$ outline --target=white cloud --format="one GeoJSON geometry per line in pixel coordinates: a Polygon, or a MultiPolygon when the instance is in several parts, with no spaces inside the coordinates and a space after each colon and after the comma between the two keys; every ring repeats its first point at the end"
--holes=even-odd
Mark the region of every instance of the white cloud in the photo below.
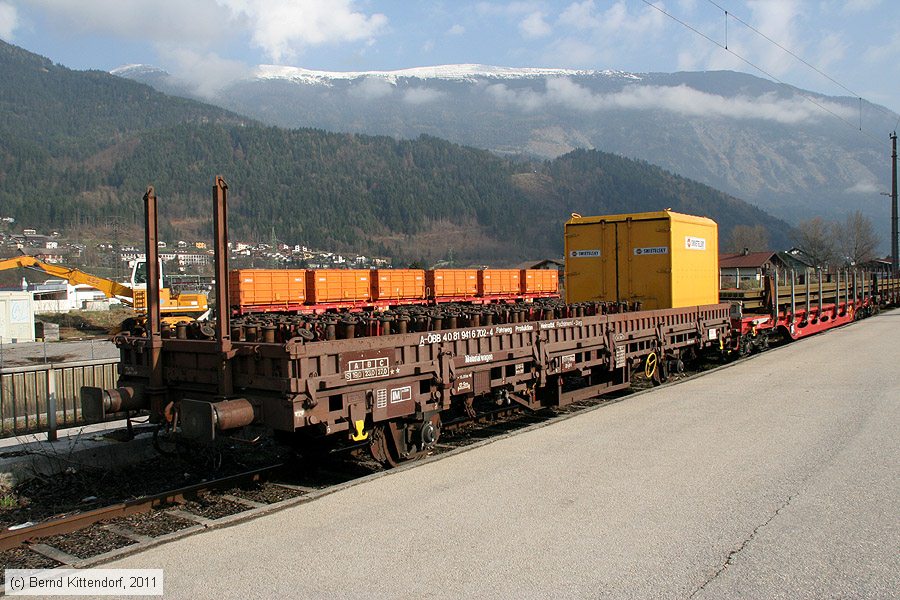
{"type": "MultiPolygon", "coordinates": [[[[774,44],[743,26],[737,26],[731,19],[728,31],[728,47],[731,52],[725,52],[715,48],[709,48],[706,53],[705,68],[715,70],[731,69],[736,70],[745,70],[748,64],[735,56],[736,54],[777,76],[782,76],[798,66],[797,61],[786,52],[774,44]]],[[[749,23],[756,29],[782,46],[799,55],[804,56],[804,47],[797,34],[798,19],[803,12],[800,0],[748,0],[746,5],[751,15],[735,15],[749,23]]],[[[711,37],[724,43],[723,32],[720,25],[711,31],[711,37]]]]}
{"type": "MultiPolygon", "coordinates": [[[[799,0],[753,0],[747,3],[752,12],[752,18],[751,22],[756,23],[755,27],[783,46],[788,48],[797,53],[801,53],[803,49],[796,35],[797,18],[802,12],[799,0]]],[[[757,50],[762,56],[767,68],[778,73],[785,73],[789,67],[795,66],[794,59],[789,56],[782,50],[767,41],[763,40],[764,44],[761,50],[757,45],[757,50]]]]}
{"type": "Polygon", "coordinates": [[[548,98],[543,94],[530,89],[518,90],[513,90],[509,88],[504,84],[493,84],[485,87],[485,91],[499,106],[513,106],[526,112],[534,112],[543,108],[548,104],[548,98]]]}
{"type": "Polygon", "coordinates": [[[887,43],[879,46],[870,46],[865,52],[863,56],[866,61],[872,63],[876,63],[889,60],[894,61],[900,54],[900,34],[895,33],[887,43]]]}
{"type": "Polygon", "coordinates": [[[596,8],[594,0],[584,0],[586,1],[572,3],[562,13],[559,18],[559,23],[564,26],[568,26],[580,30],[595,28],[600,27],[600,22],[595,14],[596,8]]]}
{"type": "Polygon", "coordinates": [[[16,7],[6,2],[0,2],[0,38],[11,40],[14,32],[18,26],[18,16],[16,7]]]}
{"type": "Polygon", "coordinates": [[[404,92],[402,100],[406,103],[414,105],[419,105],[434,102],[443,99],[446,95],[445,93],[427,88],[410,88],[404,92]]]}
{"type": "Polygon", "coordinates": [[[213,0],[199,0],[188,2],[181,0],[137,0],[126,2],[119,0],[84,0],[77,2],[60,2],[56,0],[30,0],[32,4],[43,9],[49,20],[62,31],[69,32],[110,35],[125,38],[137,37],[161,43],[169,43],[201,45],[230,34],[230,22],[225,11],[213,0]]]}
{"type": "MultiPolygon", "coordinates": [[[[542,93],[531,90],[513,90],[502,84],[490,85],[487,91],[498,104],[516,107],[523,111],[530,112],[553,106],[585,112],[597,112],[611,110],[664,110],[684,116],[712,118],[759,119],[785,124],[794,124],[818,120],[826,113],[802,97],[781,98],[771,93],[756,97],[740,96],[728,98],[699,91],[684,85],[667,87],[663,86],[631,85],[618,92],[606,94],[596,93],[565,78],[555,78],[546,80],[546,91],[542,93]]],[[[842,105],[826,102],[820,102],[834,113],[847,118],[852,118],[853,110],[842,105]]]]}
{"type": "Polygon", "coordinates": [[[563,64],[573,67],[594,67],[598,64],[605,63],[613,58],[607,46],[593,43],[574,37],[567,37],[554,41],[547,49],[545,61],[551,64],[563,64]]]}
{"type": "Polygon", "coordinates": [[[246,18],[250,26],[253,43],[264,50],[269,57],[278,62],[285,58],[296,56],[304,47],[343,42],[371,41],[386,28],[388,20],[385,15],[378,13],[367,15],[354,9],[354,0],[216,0],[222,5],[228,7],[234,16],[246,18]]]}
{"type": "Polygon", "coordinates": [[[377,77],[366,77],[357,84],[353,85],[350,90],[351,95],[367,100],[373,100],[383,98],[389,96],[394,92],[395,88],[392,84],[385,80],[377,77]]]}
{"type": "Polygon", "coordinates": [[[461,35],[465,33],[465,27],[459,24],[454,24],[447,32],[448,35],[461,35]]]}
{"type": "Polygon", "coordinates": [[[435,44],[434,40],[429,39],[424,42],[422,46],[422,51],[425,53],[429,53],[433,51],[435,46],[435,44]]]}
{"type": "Polygon", "coordinates": [[[880,192],[881,188],[878,184],[872,181],[860,181],[851,187],[846,189],[844,193],[857,194],[874,194],[880,192]]]}
{"type": "Polygon", "coordinates": [[[826,70],[833,64],[843,59],[846,55],[848,44],[840,33],[830,33],[823,38],[818,45],[818,49],[816,53],[816,59],[814,64],[821,70],[826,70]]]}
{"type": "Polygon", "coordinates": [[[545,37],[552,32],[552,27],[544,20],[545,14],[539,11],[535,11],[523,19],[519,24],[519,28],[523,35],[528,38],[536,38],[545,37]]]}
{"type": "Polygon", "coordinates": [[[620,36],[646,35],[659,30],[664,26],[666,17],[660,12],[651,7],[647,6],[637,14],[630,14],[627,2],[619,0],[602,13],[598,11],[594,0],[571,3],[561,14],[559,18],[559,24],[583,31],[588,30],[600,35],[607,36],[615,35],[620,36]]]}
{"type": "Polygon", "coordinates": [[[160,46],[158,50],[161,56],[167,63],[173,77],[193,88],[196,93],[202,96],[211,98],[219,91],[234,81],[253,75],[252,70],[241,62],[225,59],[212,52],[203,53],[188,49],[160,46]]]}
{"type": "Polygon", "coordinates": [[[569,3],[556,19],[556,31],[562,32],[563,36],[555,40],[546,48],[545,59],[555,64],[563,64],[574,67],[595,67],[599,64],[606,64],[612,67],[620,66],[632,52],[639,53],[646,52],[648,44],[655,44],[666,26],[665,16],[651,6],[620,0],[610,4],[605,10],[601,10],[595,0],[584,0],[569,3]],[[629,7],[639,6],[640,8],[630,11],[629,7]]]}
{"type": "Polygon", "coordinates": [[[61,2],[57,0],[29,0],[41,9],[61,31],[146,39],[162,44],[171,44],[178,47],[203,48],[231,39],[239,39],[243,32],[274,61],[294,56],[307,47],[326,44],[371,40],[386,28],[388,18],[381,14],[368,15],[356,10],[354,0],[132,0],[82,0],[78,2],[61,2]]]}
{"type": "Polygon", "coordinates": [[[486,2],[479,2],[475,7],[477,15],[484,16],[494,16],[498,15],[503,16],[514,17],[533,12],[539,9],[541,3],[536,1],[513,1],[508,3],[486,2]]]}

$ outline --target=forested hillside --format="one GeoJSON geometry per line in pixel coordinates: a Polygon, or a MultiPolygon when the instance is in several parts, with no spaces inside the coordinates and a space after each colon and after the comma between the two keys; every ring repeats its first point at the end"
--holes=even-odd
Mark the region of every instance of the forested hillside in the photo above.
{"type": "Polygon", "coordinates": [[[516,161],[428,136],[412,140],[265,127],[231,113],[188,100],[170,98],[141,85],[101,73],[72,71],[0,42],[0,78],[13,84],[0,86],[0,216],[13,216],[19,226],[68,230],[102,228],[111,215],[122,215],[136,236],[142,220],[140,199],[149,183],[154,185],[160,198],[163,238],[209,238],[211,227],[209,193],[214,174],[223,174],[230,185],[232,239],[269,239],[273,232],[279,240],[341,250],[391,255],[403,259],[437,259],[449,253],[462,260],[501,263],[562,253],[562,223],[571,212],[593,213],[672,209],[711,216],[719,221],[725,233],[733,224],[766,225],[774,244],[787,243],[788,226],[737,199],[643,163],[595,151],[577,151],[549,162],[516,161]]]}

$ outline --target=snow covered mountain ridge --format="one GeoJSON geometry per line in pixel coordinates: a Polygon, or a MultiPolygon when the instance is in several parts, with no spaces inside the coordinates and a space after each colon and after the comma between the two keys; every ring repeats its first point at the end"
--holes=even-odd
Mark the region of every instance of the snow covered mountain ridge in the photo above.
{"type": "Polygon", "coordinates": [[[261,65],[257,68],[256,76],[261,79],[285,79],[301,83],[328,83],[333,80],[352,80],[362,78],[376,78],[385,80],[394,85],[401,78],[434,79],[456,81],[473,81],[484,78],[495,79],[523,79],[547,77],[586,76],[602,76],[638,80],[642,79],[637,75],[623,71],[605,70],[601,71],[527,67],[516,68],[476,64],[452,64],[448,65],[427,66],[388,71],[337,72],[312,70],[298,67],[271,65],[261,65]]]}
{"type": "MultiPolygon", "coordinates": [[[[619,70],[594,70],[528,67],[509,67],[475,64],[452,64],[418,67],[386,71],[349,71],[345,72],[313,70],[300,67],[277,65],[258,65],[254,73],[255,79],[268,80],[286,80],[303,84],[320,84],[329,85],[334,81],[348,81],[365,78],[379,79],[394,84],[401,79],[439,80],[473,82],[479,79],[510,80],[544,78],[542,77],[597,76],[638,81],[642,79],[639,75],[619,70]]],[[[145,64],[130,64],[111,69],[110,74],[125,77],[139,77],[143,75],[165,74],[165,71],[154,66],[145,64]]]]}

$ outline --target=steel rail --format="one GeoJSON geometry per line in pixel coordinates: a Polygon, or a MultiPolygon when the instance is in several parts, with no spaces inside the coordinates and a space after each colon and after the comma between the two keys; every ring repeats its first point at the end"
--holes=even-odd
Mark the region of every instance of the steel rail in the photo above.
{"type": "Polygon", "coordinates": [[[164,505],[182,503],[187,499],[203,491],[233,486],[237,483],[247,481],[254,482],[262,480],[265,476],[283,467],[283,463],[279,463],[210,481],[194,484],[180,488],[121,502],[92,510],[80,512],[41,522],[20,529],[3,531],[0,535],[0,551],[16,548],[26,542],[55,535],[75,532],[101,521],[129,516],[134,514],[143,513],[164,505]]]}

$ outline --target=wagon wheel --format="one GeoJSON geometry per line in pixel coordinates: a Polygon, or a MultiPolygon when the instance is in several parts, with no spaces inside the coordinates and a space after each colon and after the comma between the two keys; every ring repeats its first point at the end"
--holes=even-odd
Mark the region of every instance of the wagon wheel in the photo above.
{"type": "Polygon", "coordinates": [[[380,463],[386,468],[396,467],[401,461],[398,455],[393,437],[393,427],[389,424],[382,424],[374,427],[371,436],[370,446],[370,451],[374,459],[380,463]]]}
{"type": "Polygon", "coordinates": [[[440,415],[435,412],[430,418],[418,423],[407,423],[392,421],[378,425],[373,429],[370,445],[370,451],[373,457],[386,468],[393,468],[402,463],[421,459],[427,455],[439,439],[441,427],[440,415]]]}
{"type": "Polygon", "coordinates": [[[660,360],[659,355],[656,350],[649,352],[645,360],[644,371],[647,378],[651,381],[654,386],[658,386],[665,382],[667,378],[663,361],[660,360]]]}

